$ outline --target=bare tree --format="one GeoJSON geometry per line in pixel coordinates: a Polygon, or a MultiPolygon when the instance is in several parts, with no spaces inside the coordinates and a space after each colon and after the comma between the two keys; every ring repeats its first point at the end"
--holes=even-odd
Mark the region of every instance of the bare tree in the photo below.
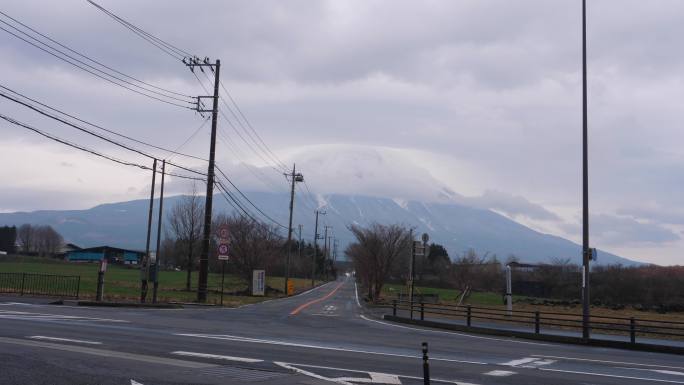
{"type": "Polygon", "coordinates": [[[34,233],[35,229],[29,224],[23,224],[18,228],[17,232],[17,236],[21,244],[21,248],[24,253],[27,254],[33,251],[34,233]]]}
{"type": "Polygon", "coordinates": [[[252,288],[252,270],[257,269],[263,269],[268,271],[281,257],[283,240],[274,227],[262,222],[257,222],[249,218],[236,214],[232,216],[220,215],[215,219],[215,231],[223,225],[228,226],[230,241],[230,263],[240,276],[247,282],[250,293],[252,288]]]}
{"type": "Polygon", "coordinates": [[[168,225],[172,235],[184,250],[187,257],[186,262],[187,275],[186,282],[186,290],[191,290],[191,278],[195,257],[195,252],[199,245],[201,238],[204,213],[204,207],[196,191],[195,185],[190,195],[183,196],[172,209],[168,217],[168,225]]]}
{"type": "Polygon", "coordinates": [[[375,223],[366,228],[354,225],[349,228],[356,238],[357,242],[350,244],[344,252],[352,259],[357,273],[368,290],[369,299],[378,300],[384,283],[392,273],[399,274],[407,270],[412,240],[410,234],[410,230],[400,225],[383,225],[375,223]]]}
{"type": "Polygon", "coordinates": [[[63,242],[63,237],[50,226],[46,225],[47,226],[37,226],[33,227],[33,236],[32,247],[37,251],[40,256],[48,256],[55,255],[59,250],[63,242]]]}

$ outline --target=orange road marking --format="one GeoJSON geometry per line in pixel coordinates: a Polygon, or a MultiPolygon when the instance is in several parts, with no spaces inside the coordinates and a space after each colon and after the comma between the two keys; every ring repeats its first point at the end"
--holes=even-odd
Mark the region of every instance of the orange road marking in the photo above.
{"type": "Polygon", "coordinates": [[[314,304],[325,300],[329,298],[337,292],[337,290],[347,281],[343,281],[337,286],[329,293],[323,297],[310,301],[301,305],[291,312],[290,315],[296,315],[302,310],[314,304]]]}

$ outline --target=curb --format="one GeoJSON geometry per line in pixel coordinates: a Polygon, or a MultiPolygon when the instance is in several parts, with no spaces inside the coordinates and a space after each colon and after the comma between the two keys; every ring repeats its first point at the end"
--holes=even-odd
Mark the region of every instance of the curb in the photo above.
{"type": "Polygon", "coordinates": [[[633,343],[622,341],[616,341],[596,339],[585,340],[579,337],[566,336],[546,334],[538,334],[527,332],[471,326],[452,324],[434,321],[427,321],[389,315],[384,315],[383,320],[393,322],[440,329],[480,334],[519,338],[542,341],[546,341],[591,346],[662,353],[684,355],[684,347],[639,343],[633,343]]]}

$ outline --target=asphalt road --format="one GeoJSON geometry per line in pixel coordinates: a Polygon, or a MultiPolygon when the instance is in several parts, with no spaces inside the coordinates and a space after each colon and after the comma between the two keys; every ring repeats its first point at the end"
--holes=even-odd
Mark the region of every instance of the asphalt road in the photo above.
{"type": "Polygon", "coordinates": [[[0,297],[0,384],[240,384],[253,382],[259,384],[422,384],[421,342],[428,342],[432,384],[601,384],[684,383],[684,360],[681,356],[518,340],[423,329],[387,323],[365,313],[358,301],[353,278],[344,278],[297,296],[234,309],[195,307],[183,309],[147,309],[91,308],[49,305],[0,297]]]}

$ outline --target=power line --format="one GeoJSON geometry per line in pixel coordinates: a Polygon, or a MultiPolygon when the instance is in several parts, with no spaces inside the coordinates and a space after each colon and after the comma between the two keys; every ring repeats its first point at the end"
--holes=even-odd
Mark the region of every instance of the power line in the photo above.
{"type": "Polygon", "coordinates": [[[258,133],[251,124],[235,101],[232,96],[222,82],[220,82],[220,85],[240,116],[244,121],[254,135],[259,141],[257,142],[251,134],[246,130],[245,125],[241,123],[240,119],[236,115],[230,107],[225,101],[225,99],[222,99],[223,102],[233,115],[243,129],[257,146],[261,148],[262,151],[278,166],[285,170],[287,169],[287,166],[281,161],[278,158],[270,149],[263,140],[258,133]]]}
{"type": "MultiPolygon", "coordinates": [[[[274,161],[266,159],[261,152],[256,150],[249,141],[247,141],[237,128],[224,112],[223,109],[219,109],[220,114],[238,136],[249,148],[253,152],[264,162],[272,168],[278,173],[286,172],[286,169],[279,169],[270,164],[274,161]]],[[[241,123],[225,100],[221,99],[221,100],[234,117],[235,117],[238,124],[242,124],[241,123]]],[[[211,81],[206,73],[207,72],[203,72],[208,81],[211,81]]],[[[245,132],[247,133],[246,128],[242,127],[245,132]]],[[[274,165],[278,166],[277,163],[274,165]]]]}
{"type": "MultiPolygon", "coordinates": [[[[254,134],[258,141],[251,135],[240,119],[223,99],[221,100],[235,118],[237,122],[254,143],[270,160],[263,157],[260,152],[255,150],[252,146],[242,135],[222,110],[220,112],[222,116],[229,124],[238,135],[258,157],[268,164],[272,162],[277,166],[275,169],[280,174],[286,167],[268,147],[251,124],[237,104],[223,83],[219,82],[225,93],[231,101],[238,113],[254,134]]],[[[189,52],[163,40],[151,34],[129,22],[91,0],[86,0],[92,5],[137,35],[176,59],[181,58],[192,58],[198,56],[189,52]]],[[[209,94],[209,92],[191,67],[191,71],[206,93],[209,94]]],[[[205,71],[204,72],[200,66],[200,70],[208,77],[205,71]]]]}
{"type": "Polygon", "coordinates": [[[219,172],[234,189],[252,206],[260,213],[266,218],[278,226],[287,229],[289,228],[281,224],[272,218],[263,211],[250,200],[227,176],[218,166],[216,168],[219,172]]]}
{"type": "Polygon", "coordinates": [[[263,227],[268,233],[277,237],[281,236],[280,234],[272,230],[269,226],[253,217],[250,213],[241,206],[233,196],[225,187],[224,185],[217,181],[216,187],[222,192],[222,196],[237,212],[241,217],[246,218],[252,220],[256,224],[263,227]]]}
{"type": "MultiPolygon", "coordinates": [[[[10,123],[24,128],[34,132],[42,136],[52,140],[71,147],[91,154],[123,165],[135,167],[145,170],[152,170],[151,167],[128,161],[113,157],[74,143],[50,134],[46,132],[19,121],[3,114],[0,114],[0,118],[10,123]]],[[[204,180],[200,178],[165,172],[165,174],[168,175],[181,178],[197,180],[204,180]]],[[[156,169],[155,172],[159,172],[156,169]]]]}
{"type": "Polygon", "coordinates": [[[210,119],[210,117],[206,117],[203,121],[199,127],[182,143],[173,150],[171,155],[165,159],[167,160],[167,161],[171,159],[174,155],[179,154],[178,151],[193,139],[202,129],[207,123],[210,119]]]}
{"type": "MultiPolygon", "coordinates": [[[[167,104],[186,109],[194,110],[193,108],[179,104],[173,101],[165,100],[153,95],[148,94],[132,88],[124,84],[119,83],[113,80],[99,74],[91,70],[64,58],[44,48],[39,46],[32,42],[0,26],[0,29],[33,46],[53,56],[74,66],[99,78],[135,93],[167,104]]],[[[107,75],[115,78],[120,79],[112,75],[107,75]]],[[[53,48],[54,51],[62,52],[53,48]]],[[[8,24],[1,20],[0,20],[0,22],[8,24]]],[[[77,61],[82,63],[82,61],[75,59],[77,61]]],[[[186,102],[184,103],[193,104],[190,102],[186,102]]],[[[153,92],[148,90],[147,90],[149,92],[153,92]]]]}
{"type": "Polygon", "coordinates": [[[174,58],[179,59],[184,56],[188,56],[190,57],[195,56],[186,51],[179,48],[149,33],[120,17],[91,0],[86,0],[91,4],[119,23],[139,36],[174,58]]]}
{"type": "Polygon", "coordinates": [[[109,66],[87,56],[59,42],[29,26],[1,11],[0,14],[1,14],[18,24],[39,35],[44,38],[77,55],[127,78],[133,80],[164,92],[188,98],[193,98],[192,96],[180,93],[154,85],[126,74],[109,66]]]}
{"type": "Polygon", "coordinates": [[[30,101],[48,109],[90,126],[109,133],[140,144],[173,154],[204,161],[208,161],[206,159],[188,154],[179,152],[176,150],[172,150],[149,143],[117,132],[87,121],[36,100],[14,90],[0,84],[0,88],[1,88],[12,93],[30,101]]]}
{"type": "MultiPolygon", "coordinates": [[[[112,139],[96,133],[56,116],[46,112],[34,106],[19,100],[0,92],[0,96],[13,101],[39,113],[45,116],[93,136],[119,147],[120,147],[151,159],[155,159],[155,157],[151,155],[129,146],[118,142],[112,139]]],[[[206,176],[206,174],[200,172],[174,163],[168,162],[171,165],[189,172],[206,176]]]]}

